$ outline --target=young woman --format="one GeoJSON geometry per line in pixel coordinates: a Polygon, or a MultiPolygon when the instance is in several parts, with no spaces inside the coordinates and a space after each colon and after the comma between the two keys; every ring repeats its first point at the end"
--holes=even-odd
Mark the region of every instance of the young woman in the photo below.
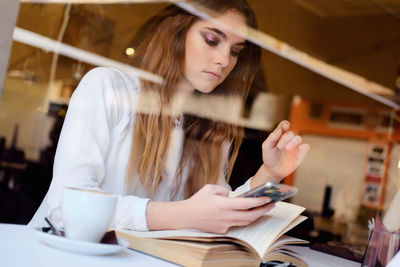
{"type": "MultiPolygon", "coordinates": [[[[62,225],[60,206],[63,187],[70,186],[104,191],[120,196],[113,222],[114,227],[142,230],[175,229],[189,228],[212,232],[225,232],[232,226],[249,224],[273,207],[268,198],[228,198],[230,188],[227,181],[243,137],[243,128],[228,123],[201,118],[181,113],[173,115],[171,106],[177,96],[187,96],[193,94],[207,94],[227,97],[239,97],[244,103],[261,56],[260,48],[219,26],[218,22],[231,23],[235,27],[248,26],[257,27],[254,13],[245,0],[198,0],[196,2],[220,13],[216,23],[200,19],[173,5],[166,8],[154,21],[134,60],[137,67],[162,76],[166,80],[161,85],[145,81],[111,68],[96,68],[85,75],[72,97],[59,141],[54,166],[53,178],[48,194],[30,224],[39,226],[47,215],[58,225],[62,225]]],[[[294,134],[289,130],[290,122],[282,121],[263,144],[263,163],[258,172],[236,191],[241,193],[269,181],[278,182],[297,168],[309,149],[300,136],[294,134]]]]}

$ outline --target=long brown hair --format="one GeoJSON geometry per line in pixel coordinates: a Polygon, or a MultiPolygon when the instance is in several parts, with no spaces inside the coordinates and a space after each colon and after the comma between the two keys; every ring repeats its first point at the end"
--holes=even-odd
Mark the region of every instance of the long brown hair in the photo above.
{"type": "MultiPolygon", "coordinates": [[[[187,31],[199,18],[174,5],[169,5],[152,21],[145,39],[137,50],[133,64],[142,69],[162,76],[165,81],[162,85],[141,80],[141,90],[134,127],[131,151],[127,172],[126,185],[128,192],[133,192],[133,180],[136,175],[140,183],[152,194],[156,191],[163,178],[169,140],[175,119],[168,111],[171,100],[174,96],[177,85],[184,73],[185,39],[187,31]],[[148,98],[149,94],[153,96],[150,108],[148,98]]],[[[216,183],[222,166],[226,166],[226,179],[228,180],[241,143],[243,138],[243,128],[233,124],[201,118],[185,114],[183,118],[183,127],[185,134],[182,156],[175,177],[176,190],[170,194],[173,199],[182,183],[183,170],[188,175],[184,189],[185,197],[189,197],[199,190],[202,186],[208,183],[216,183]],[[221,150],[225,143],[229,143],[230,149],[228,162],[223,162],[221,150]]],[[[237,96],[244,102],[247,96],[260,60],[261,48],[247,41],[246,46],[239,56],[236,65],[226,79],[210,94],[237,96]]],[[[196,3],[221,13],[231,9],[245,15],[247,26],[258,28],[254,12],[245,0],[197,0],[196,3]]]]}

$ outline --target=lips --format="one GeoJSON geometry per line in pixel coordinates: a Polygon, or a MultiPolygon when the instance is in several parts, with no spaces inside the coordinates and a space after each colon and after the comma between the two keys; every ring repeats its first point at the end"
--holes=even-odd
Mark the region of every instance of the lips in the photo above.
{"type": "Polygon", "coordinates": [[[213,79],[218,80],[221,78],[221,74],[217,72],[205,71],[203,72],[206,73],[209,77],[213,79]]]}

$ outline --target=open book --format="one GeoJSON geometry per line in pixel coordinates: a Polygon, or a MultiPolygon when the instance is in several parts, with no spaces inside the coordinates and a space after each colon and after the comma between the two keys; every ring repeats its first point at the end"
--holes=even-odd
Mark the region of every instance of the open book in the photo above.
{"type": "Polygon", "coordinates": [[[308,266],[305,262],[300,259],[299,255],[282,246],[289,244],[302,244],[309,243],[306,241],[282,235],[306,219],[306,217],[300,215],[305,208],[285,202],[276,202],[274,208],[256,221],[249,225],[244,227],[234,227],[225,234],[217,234],[207,233],[195,230],[177,230],[159,231],[141,232],[130,230],[116,230],[117,236],[129,241],[131,248],[185,266],[259,266],[261,262],[265,262],[273,260],[284,261],[289,261],[296,266],[308,266]]]}

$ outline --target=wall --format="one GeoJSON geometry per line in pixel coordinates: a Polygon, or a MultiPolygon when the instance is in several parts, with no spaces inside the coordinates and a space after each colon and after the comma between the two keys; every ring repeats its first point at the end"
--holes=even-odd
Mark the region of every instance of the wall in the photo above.
{"type": "MultiPolygon", "coordinates": [[[[367,152],[368,141],[351,138],[339,138],[307,134],[303,136],[305,141],[310,144],[311,150],[296,172],[294,181],[294,185],[298,187],[299,192],[293,199],[293,203],[304,206],[310,211],[321,213],[325,187],[328,185],[332,187],[330,207],[335,210],[334,218],[344,221],[350,221],[354,219],[361,201],[361,191],[364,179],[364,169],[367,152]]],[[[400,190],[400,179],[399,175],[398,162],[400,158],[400,144],[393,143],[390,154],[386,184],[386,190],[383,208],[384,213],[387,210],[397,191],[400,190]]]]}
{"type": "Polygon", "coordinates": [[[299,193],[293,199],[293,203],[301,205],[305,207],[310,211],[321,212],[324,194],[325,186],[329,185],[332,187],[331,204],[331,208],[335,210],[335,217],[339,218],[347,221],[353,219],[359,205],[361,197],[361,191],[363,180],[365,158],[367,149],[367,141],[347,138],[338,138],[306,134],[303,136],[305,142],[310,144],[311,148],[309,153],[296,172],[294,184],[299,189],[299,193]]]}

